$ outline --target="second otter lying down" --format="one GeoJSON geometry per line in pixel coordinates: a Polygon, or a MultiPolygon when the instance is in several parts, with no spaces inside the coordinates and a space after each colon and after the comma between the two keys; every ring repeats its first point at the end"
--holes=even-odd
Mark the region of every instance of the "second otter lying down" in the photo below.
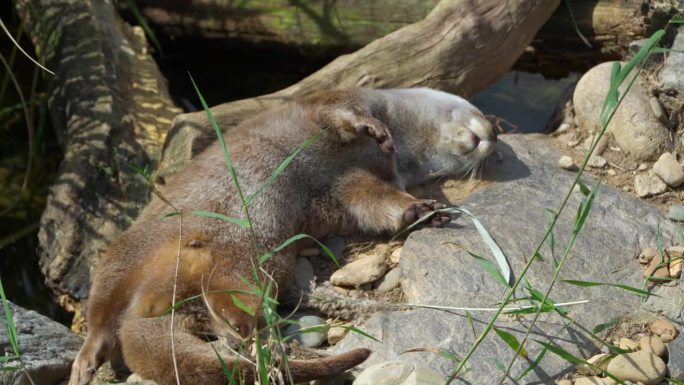
{"type": "MultiPolygon", "coordinates": [[[[406,186],[423,182],[432,177],[469,171],[492,152],[496,139],[489,123],[477,109],[459,97],[430,89],[358,90],[327,92],[297,100],[252,118],[224,135],[245,198],[253,195],[281,161],[312,136],[322,133],[317,140],[300,152],[285,171],[253,200],[249,207],[256,243],[247,229],[226,221],[188,214],[196,209],[238,218],[244,218],[240,197],[227,171],[222,149],[217,142],[195,158],[161,190],[161,195],[182,212],[182,235],[179,241],[180,215],[161,221],[160,217],[174,210],[155,196],[132,226],[110,246],[96,267],[88,305],[88,334],[72,368],[69,385],[85,385],[102,362],[124,363],[133,371],[162,385],[177,383],[172,359],[171,326],[167,310],[171,307],[177,254],[181,247],[176,299],[205,295],[178,308],[175,327],[175,353],[181,384],[227,384],[216,354],[201,335],[251,335],[259,322],[242,309],[259,309],[259,297],[250,293],[258,256],[299,232],[318,238],[332,233],[344,236],[359,233],[392,233],[441,205],[414,197],[404,191],[406,186]]],[[[361,349],[319,360],[288,362],[295,383],[335,375],[364,361],[371,352],[361,349]]],[[[281,294],[290,284],[299,244],[295,243],[271,257],[263,266],[261,276],[270,275],[281,294]]],[[[249,384],[254,381],[254,364],[228,356],[222,358],[230,368],[237,364],[249,384]]],[[[430,222],[436,226],[448,221],[447,215],[435,214],[430,222]]]]}

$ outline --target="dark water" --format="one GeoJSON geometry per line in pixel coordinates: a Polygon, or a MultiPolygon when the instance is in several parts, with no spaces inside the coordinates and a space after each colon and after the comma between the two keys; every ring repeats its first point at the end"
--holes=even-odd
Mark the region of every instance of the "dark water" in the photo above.
{"type": "Polygon", "coordinates": [[[516,71],[512,71],[498,82],[483,92],[476,96],[470,101],[488,115],[494,115],[505,120],[516,128],[518,132],[530,133],[537,132],[543,132],[547,123],[555,111],[561,97],[568,88],[579,79],[579,74],[573,73],[563,79],[547,79],[540,74],[533,74],[516,71]]]}

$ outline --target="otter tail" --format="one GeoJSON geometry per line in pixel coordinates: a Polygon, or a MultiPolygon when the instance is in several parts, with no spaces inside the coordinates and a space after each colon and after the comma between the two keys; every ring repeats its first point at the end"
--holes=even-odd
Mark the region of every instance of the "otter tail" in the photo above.
{"type": "MultiPolygon", "coordinates": [[[[121,339],[124,359],[129,368],[143,378],[155,380],[159,385],[175,385],[176,380],[171,342],[171,330],[169,317],[147,318],[129,317],[123,320],[121,331],[121,339]]],[[[222,369],[221,364],[214,350],[204,341],[190,333],[192,320],[180,315],[176,317],[174,333],[176,359],[181,385],[224,385],[229,383],[222,369]]],[[[288,360],[292,378],[296,383],[335,376],[363,362],[370,354],[369,349],[356,349],[342,354],[313,360],[288,360]]],[[[246,384],[254,384],[254,365],[236,357],[223,357],[223,361],[229,369],[240,372],[246,384]]]]}

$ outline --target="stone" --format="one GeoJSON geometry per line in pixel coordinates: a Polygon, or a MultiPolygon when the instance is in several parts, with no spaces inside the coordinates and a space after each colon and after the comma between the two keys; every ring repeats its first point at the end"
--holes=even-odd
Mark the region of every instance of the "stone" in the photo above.
{"type": "Polygon", "coordinates": [[[645,351],[649,351],[661,357],[665,354],[666,350],[665,345],[659,337],[651,335],[652,336],[643,336],[639,341],[639,346],[640,350],[645,351]]]}
{"type": "Polygon", "coordinates": [[[668,185],[672,187],[677,187],[684,182],[684,171],[674,155],[668,152],[664,152],[658,159],[653,166],[653,171],[655,175],[659,177],[668,185]]]}
{"type": "Polygon", "coordinates": [[[667,185],[661,180],[658,177],[649,175],[636,175],[634,182],[634,186],[636,194],[641,198],[661,194],[667,190],[667,185]]]}
{"type": "MultiPolygon", "coordinates": [[[[659,75],[663,90],[671,90],[676,91],[680,95],[684,94],[684,55],[673,51],[669,53],[664,62],[663,67],[659,75]]],[[[672,48],[678,50],[684,50],[684,30],[680,29],[676,36],[672,45],[672,48]]]]}
{"type": "Polygon", "coordinates": [[[667,344],[668,356],[668,361],[669,377],[673,379],[684,380],[684,338],[677,338],[667,344]]]}
{"type": "Polygon", "coordinates": [[[576,171],[578,168],[571,157],[566,155],[564,155],[559,158],[558,162],[558,166],[563,169],[570,171],[576,171]]]}
{"type": "Polygon", "coordinates": [[[589,377],[580,377],[575,380],[574,385],[615,385],[618,383],[610,378],[604,378],[596,376],[591,376],[589,377]]]}
{"type": "Polygon", "coordinates": [[[610,176],[616,176],[617,174],[617,172],[613,169],[609,169],[608,171],[607,169],[607,174],[610,176]]]}
{"type": "Polygon", "coordinates": [[[649,167],[647,163],[640,163],[637,168],[638,171],[644,171],[648,169],[648,167],[649,167]]]}
{"type": "Polygon", "coordinates": [[[294,283],[297,288],[302,289],[308,289],[311,283],[315,279],[313,267],[307,258],[298,257],[296,262],[294,278],[294,283]]]}
{"type": "Polygon", "coordinates": [[[607,160],[603,157],[599,155],[591,155],[589,159],[587,164],[589,167],[596,168],[602,168],[606,166],[607,164],[607,160]]]}
{"type": "Polygon", "coordinates": [[[125,384],[147,385],[157,385],[156,381],[144,379],[137,374],[133,372],[126,380],[125,384]]]}
{"type": "Polygon", "coordinates": [[[682,259],[674,259],[676,260],[671,260],[669,264],[669,276],[672,278],[679,278],[681,277],[682,269],[682,259]]]}
{"type": "Polygon", "coordinates": [[[657,254],[650,262],[643,274],[643,278],[649,278],[653,281],[663,281],[657,278],[670,278],[668,265],[669,257],[668,255],[664,255],[662,259],[657,254]]]}
{"type": "MultiPolygon", "coordinates": [[[[9,302],[17,332],[17,341],[23,362],[29,377],[38,385],[54,385],[61,384],[63,380],[69,376],[71,365],[82,343],[82,338],[73,333],[66,327],[34,311],[24,309],[9,302]]],[[[0,370],[0,384],[7,385],[27,385],[31,384],[23,370],[0,370]]],[[[11,354],[12,350],[7,337],[4,314],[0,309],[0,355],[11,354]]],[[[16,365],[17,361],[9,361],[0,363],[0,368],[6,369],[16,365]]]]}
{"type": "Polygon", "coordinates": [[[353,385],[443,385],[447,380],[439,373],[431,369],[414,364],[394,361],[379,363],[369,367],[362,372],[353,383],[353,385]]]}
{"type": "Polygon", "coordinates": [[[664,379],[667,369],[665,362],[659,357],[651,352],[645,351],[637,351],[618,355],[609,362],[608,371],[616,377],[626,381],[641,382],[647,385],[657,385],[664,379]]]}
{"type": "Polygon", "coordinates": [[[649,247],[641,250],[640,254],[638,256],[638,260],[640,264],[649,264],[653,258],[657,256],[658,254],[658,250],[654,248],[649,247]]]}
{"type": "Polygon", "coordinates": [[[582,364],[577,366],[576,369],[577,372],[583,375],[590,376],[597,375],[601,373],[597,368],[604,370],[606,370],[609,360],[610,362],[611,357],[610,355],[601,353],[591,357],[585,361],[589,364],[582,364]]]}
{"type": "MultiPolygon", "coordinates": [[[[649,103],[650,94],[641,86],[642,76],[634,83],[613,116],[607,127],[607,131],[611,133],[618,146],[637,160],[655,160],[663,151],[670,151],[674,146],[668,130],[654,114],[649,103]]],[[[597,65],[582,76],[575,89],[573,97],[573,103],[576,115],[580,128],[588,132],[594,132],[600,127],[600,116],[604,98],[609,88],[612,61],[597,65]]],[[[620,88],[620,92],[625,92],[626,83],[620,88]]]]}
{"type": "Polygon", "coordinates": [[[373,282],[383,276],[387,270],[387,266],[385,254],[386,246],[380,245],[369,252],[359,254],[358,259],[344,266],[332,274],[329,281],[334,285],[339,286],[358,286],[373,282]]]}
{"type": "Polygon", "coordinates": [[[577,146],[581,143],[580,142],[579,140],[572,140],[567,142],[567,146],[572,148],[577,146]]]}
{"type": "Polygon", "coordinates": [[[374,283],[374,289],[385,292],[392,290],[400,286],[400,276],[401,272],[399,268],[394,268],[374,283]]]}
{"type": "Polygon", "coordinates": [[[572,380],[567,379],[564,379],[557,381],[556,385],[573,385],[573,384],[572,380]]]}
{"type": "MultiPolygon", "coordinates": [[[[637,250],[657,244],[659,236],[665,243],[680,239],[678,225],[668,220],[658,207],[604,185],[594,201],[590,212],[551,294],[553,301],[564,302],[587,298],[589,303],[566,307],[573,322],[569,324],[552,312],[542,314],[533,331],[534,338],[555,344],[579,358],[600,348],[576,324],[590,328],[646,309],[650,315],[662,312],[665,317],[679,318],[684,311],[684,297],[679,287],[654,287],[654,296],[646,300],[625,290],[605,286],[584,288],[568,284],[564,279],[617,283],[637,287],[643,286],[642,272],[634,258],[637,250]]],[[[553,147],[555,139],[539,135],[504,134],[499,136],[498,148],[503,157],[501,163],[488,162],[482,171],[483,179],[493,182],[457,202],[468,210],[481,222],[508,257],[511,270],[518,276],[545,230],[545,207],[556,209],[561,196],[571,184],[574,174],[559,172],[557,161],[560,155],[553,147]]],[[[479,262],[464,250],[494,261],[488,248],[469,218],[462,216],[443,228],[424,228],[411,232],[405,241],[398,266],[402,272],[401,287],[408,303],[431,304],[459,307],[495,307],[506,287],[485,270],[479,262]]],[[[468,317],[427,309],[416,308],[402,311],[376,311],[354,325],[375,337],[381,337],[382,344],[352,332],[330,350],[339,353],[355,348],[367,348],[374,351],[362,368],[384,361],[397,360],[431,368],[448,377],[454,369],[454,362],[430,351],[406,353],[407,350],[425,347],[462,354],[468,351],[481,329],[491,318],[491,313],[471,312],[472,321],[476,326],[476,336],[472,333],[468,317]]],[[[459,374],[462,383],[483,384],[498,384],[503,377],[496,360],[507,364],[513,355],[509,346],[494,334],[489,334],[467,364],[468,372],[459,374]]],[[[548,352],[535,370],[528,371],[521,384],[550,384],[568,374],[568,361],[548,352]]],[[[583,198],[580,193],[569,196],[569,207],[560,214],[554,229],[556,256],[560,254],[575,226],[576,210],[583,198]]],[[[541,252],[544,261],[535,261],[525,278],[539,291],[547,288],[553,276],[554,264],[546,243],[541,252]]],[[[520,341],[532,317],[524,314],[515,319],[498,319],[494,325],[514,335],[520,341]]],[[[515,378],[529,367],[531,361],[520,358],[513,363],[511,376],[515,378]]],[[[536,358],[543,348],[531,340],[525,347],[531,360],[536,358]]],[[[586,174],[581,180],[590,186],[597,182],[586,174]]],[[[529,296],[524,289],[516,291],[516,298],[529,296]]]]}
{"type": "Polygon", "coordinates": [[[309,348],[315,348],[327,341],[327,334],[328,326],[324,320],[317,316],[307,315],[295,319],[295,323],[288,326],[285,330],[285,335],[287,336],[292,335],[292,339],[299,342],[303,346],[309,348]]]}
{"type": "Polygon", "coordinates": [[[630,339],[626,338],[622,337],[624,338],[621,338],[618,345],[620,349],[632,351],[636,351],[639,347],[638,343],[630,339]]]}
{"type": "Polygon", "coordinates": [[[394,249],[390,255],[390,262],[394,265],[398,264],[399,263],[402,250],[403,247],[398,247],[394,249]]]}
{"type": "Polygon", "coordinates": [[[664,110],[662,106],[657,97],[653,96],[649,99],[649,103],[652,110],[654,114],[658,119],[661,123],[666,124],[668,123],[668,120],[664,110]]]}
{"type": "Polygon", "coordinates": [[[666,319],[659,319],[650,324],[650,331],[656,335],[659,336],[662,341],[663,342],[667,343],[675,339],[678,333],[677,330],[672,322],[666,319]]]}
{"type": "Polygon", "coordinates": [[[327,338],[328,344],[332,346],[336,344],[345,337],[349,330],[348,327],[352,325],[349,322],[344,324],[330,327],[327,334],[327,338]]]}
{"type": "Polygon", "coordinates": [[[668,218],[672,220],[680,222],[684,222],[684,205],[678,204],[676,204],[671,206],[668,212],[668,218]]]}
{"type": "MultiPolygon", "coordinates": [[[[346,247],[346,243],[344,239],[338,236],[326,238],[323,242],[331,251],[335,257],[339,261],[343,257],[345,248],[346,247]]],[[[325,253],[321,253],[324,255],[325,257],[325,253]]]]}

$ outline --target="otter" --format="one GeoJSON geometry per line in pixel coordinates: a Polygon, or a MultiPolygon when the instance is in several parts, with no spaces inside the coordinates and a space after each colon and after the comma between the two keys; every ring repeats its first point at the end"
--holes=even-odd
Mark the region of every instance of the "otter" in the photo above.
{"type": "MultiPolygon", "coordinates": [[[[328,91],[292,101],[251,118],[223,135],[242,191],[237,190],[227,170],[223,149],[217,141],[201,153],[159,190],[132,225],[102,255],[94,272],[87,313],[88,333],[72,367],[69,385],[87,385],[99,365],[108,360],[163,385],[175,384],[174,352],[181,384],[227,384],[215,352],[202,335],[247,337],[259,329],[261,321],[246,310],[259,308],[261,299],[253,293],[256,280],[268,277],[282,294],[290,283],[300,242],[288,245],[259,266],[259,257],[295,234],[304,233],[316,238],[328,235],[380,234],[398,231],[430,211],[429,225],[441,226],[451,218],[434,210],[445,206],[433,200],[419,199],[405,192],[405,188],[439,176],[469,172],[493,151],[496,140],[492,127],[480,111],[460,97],[427,88],[378,90],[362,89],[328,91]],[[244,219],[241,196],[250,197],[249,209],[251,229],[218,219],[192,214],[195,209],[244,219]],[[283,159],[316,134],[318,138],[302,149],[283,172],[265,188],[259,189],[283,159]],[[177,299],[201,297],[176,308],[173,352],[169,310],[175,283],[177,299]],[[159,219],[174,210],[169,203],[183,214],[159,219]],[[178,254],[178,274],[175,280],[178,254]]],[[[364,361],[371,352],[359,349],[339,355],[316,360],[288,360],[293,383],[333,376],[364,361]]],[[[221,356],[229,368],[237,368],[247,383],[253,383],[255,365],[240,356],[221,356]]]]}

